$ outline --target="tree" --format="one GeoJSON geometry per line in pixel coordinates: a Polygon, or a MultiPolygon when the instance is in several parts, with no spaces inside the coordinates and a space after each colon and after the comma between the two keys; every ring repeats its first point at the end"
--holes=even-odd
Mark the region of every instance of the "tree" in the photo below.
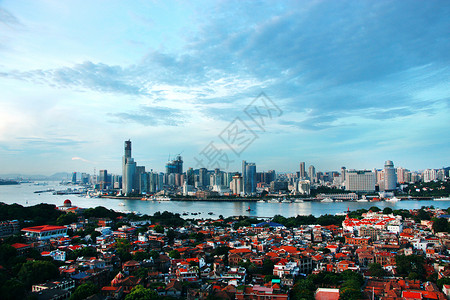
{"type": "Polygon", "coordinates": [[[37,283],[41,283],[51,279],[57,278],[59,274],[58,269],[53,263],[46,261],[29,261],[24,263],[18,273],[18,277],[26,286],[30,286],[37,283]]]}
{"type": "Polygon", "coordinates": [[[21,282],[15,279],[11,279],[6,281],[3,285],[0,290],[0,298],[6,300],[15,300],[24,299],[26,289],[25,285],[21,282]]]}
{"type": "Polygon", "coordinates": [[[164,233],[164,227],[160,225],[156,225],[154,228],[154,231],[158,233],[164,233]]]}
{"type": "Polygon", "coordinates": [[[2,244],[0,247],[0,265],[6,266],[11,260],[13,258],[17,255],[17,250],[13,247],[10,245],[6,244],[2,244]]]}
{"type": "Polygon", "coordinates": [[[387,276],[387,272],[382,268],[381,264],[377,263],[373,263],[369,265],[369,272],[371,276],[376,277],[382,277],[387,276]]]}
{"type": "Polygon", "coordinates": [[[426,274],[424,266],[424,260],[422,256],[416,255],[407,255],[409,256],[402,255],[398,255],[395,257],[397,269],[397,272],[399,275],[404,277],[409,276],[412,278],[417,279],[419,278],[424,279],[424,275],[426,274]]]}
{"type": "Polygon", "coordinates": [[[137,285],[137,286],[133,288],[129,294],[125,297],[125,300],[148,300],[159,299],[159,298],[158,294],[154,291],[149,289],[144,288],[142,285],[137,285]]]}
{"type": "Polygon", "coordinates": [[[447,220],[446,218],[437,218],[436,220],[435,218],[432,227],[434,232],[449,232],[450,234],[450,224],[447,220]]]}
{"type": "Polygon", "coordinates": [[[57,225],[68,225],[77,222],[78,217],[77,216],[75,213],[66,213],[59,216],[56,221],[57,225]]]}
{"type": "Polygon", "coordinates": [[[373,206],[368,209],[373,212],[378,212],[382,210],[376,206],[373,206]]]}
{"type": "Polygon", "coordinates": [[[181,257],[180,253],[176,250],[173,250],[169,252],[169,257],[174,258],[172,259],[177,259],[181,258],[181,257]]]}
{"type": "Polygon", "coordinates": [[[389,214],[393,213],[393,212],[392,208],[388,207],[385,207],[383,210],[383,214],[389,214]]]}
{"type": "Polygon", "coordinates": [[[96,285],[91,282],[87,282],[87,283],[81,285],[77,287],[72,295],[71,294],[70,300],[81,300],[86,298],[97,293],[98,292],[98,288],[96,285]]]}

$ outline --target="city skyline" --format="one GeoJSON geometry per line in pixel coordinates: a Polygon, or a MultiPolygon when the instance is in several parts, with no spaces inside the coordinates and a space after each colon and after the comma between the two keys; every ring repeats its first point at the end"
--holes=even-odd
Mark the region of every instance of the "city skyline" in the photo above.
{"type": "Polygon", "coordinates": [[[447,167],[450,152],[449,53],[450,4],[446,1],[369,1],[231,2],[197,1],[188,3],[172,2],[130,3],[93,1],[82,3],[75,1],[6,1],[0,3],[0,156],[1,173],[45,174],[74,171],[92,173],[94,169],[122,174],[123,140],[133,140],[133,158],[148,169],[163,172],[166,162],[181,153],[187,167],[197,168],[195,159],[212,142],[230,157],[229,171],[240,171],[242,160],[254,162],[259,170],[275,170],[279,172],[296,172],[300,162],[305,162],[305,173],[312,164],[316,171],[340,170],[342,166],[352,169],[382,169],[386,160],[392,160],[396,167],[403,167],[414,171],[447,167]],[[237,155],[221,137],[237,117],[248,125],[256,137],[237,155]],[[258,128],[244,111],[262,92],[278,108],[277,113],[258,128]]]}

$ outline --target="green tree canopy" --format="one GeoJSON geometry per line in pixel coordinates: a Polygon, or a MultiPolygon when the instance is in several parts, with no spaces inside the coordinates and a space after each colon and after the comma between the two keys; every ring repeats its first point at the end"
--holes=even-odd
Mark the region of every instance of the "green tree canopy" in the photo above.
{"type": "Polygon", "coordinates": [[[29,261],[24,263],[18,273],[18,278],[28,287],[34,284],[38,283],[42,283],[48,280],[57,278],[59,274],[58,269],[54,263],[47,261],[29,261]]]}
{"type": "Polygon", "coordinates": [[[72,295],[71,294],[70,300],[80,300],[85,299],[90,296],[96,294],[98,291],[98,287],[94,284],[91,282],[87,282],[77,287],[72,295]]]}
{"type": "Polygon", "coordinates": [[[142,285],[137,285],[137,286],[133,288],[129,294],[125,297],[125,300],[155,300],[160,298],[156,292],[152,290],[144,288],[142,285]]]}

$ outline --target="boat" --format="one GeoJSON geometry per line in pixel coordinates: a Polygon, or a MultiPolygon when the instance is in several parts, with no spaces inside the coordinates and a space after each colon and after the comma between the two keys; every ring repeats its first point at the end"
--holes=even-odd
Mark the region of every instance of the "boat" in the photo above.
{"type": "Polygon", "coordinates": [[[273,198],[268,201],[270,203],[279,203],[280,201],[280,200],[276,198],[273,198]]]}
{"type": "Polygon", "coordinates": [[[394,197],[386,199],[385,201],[390,202],[396,202],[401,200],[401,199],[394,196],[394,197]]]}
{"type": "Polygon", "coordinates": [[[320,201],[320,202],[331,203],[329,202],[334,202],[334,200],[330,198],[325,198],[320,201]]]}
{"type": "Polygon", "coordinates": [[[443,197],[439,198],[435,198],[432,200],[437,201],[450,201],[450,197],[443,197]]]}
{"type": "Polygon", "coordinates": [[[343,200],[342,199],[339,199],[335,200],[335,202],[343,202],[343,200]]]}
{"type": "Polygon", "coordinates": [[[375,197],[369,200],[371,202],[379,202],[380,200],[380,198],[375,197]]]}
{"type": "Polygon", "coordinates": [[[361,199],[356,200],[356,202],[369,202],[369,200],[363,198],[361,199]]]}
{"type": "Polygon", "coordinates": [[[121,206],[125,206],[126,205],[122,202],[121,202],[117,205],[121,206]]]}
{"type": "Polygon", "coordinates": [[[301,199],[297,199],[293,201],[296,203],[301,203],[305,202],[301,199]]]}
{"type": "Polygon", "coordinates": [[[166,196],[159,196],[154,199],[157,201],[171,201],[171,198],[166,196]]]}
{"type": "Polygon", "coordinates": [[[258,200],[257,202],[260,203],[264,203],[266,201],[262,200],[258,200]]]}
{"type": "Polygon", "coordinates": [[[208,212],[209,215],[213,215],[215,213],[211,212],[208,212]]]}
{"type": "Polygon", "coordinates": [[[248,210],[247,208],[246,211],[250,211],[249,212],[253,210],[249,207],[251,206],[248,206],[248,210]]]}
{"type": "Polygon", "coordinates": [[[284,199],[280,202],[285,203],[291,203],[291,201],[287,199],[284,199]]]}

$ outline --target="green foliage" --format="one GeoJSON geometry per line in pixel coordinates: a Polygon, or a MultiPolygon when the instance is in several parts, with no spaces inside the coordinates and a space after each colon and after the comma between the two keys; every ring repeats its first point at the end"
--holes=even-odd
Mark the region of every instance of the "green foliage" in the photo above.
{"type": "Polygon", "coordinates": [[[387,272],[382,268],[381,264],[377,263],[373,263],[369,265],[369,272],[371,276],[376,277],[382,277],[387,276],[387,272]]]}
{"type": "Polygon", "coordinates": [[[78,217],[77,216],[75,213],[66,213],[59,216],[56,221],[56,224],[61,226],[64,225],[68,225],[77,222],[78,217]]]}
{"type": "Polygon", "coordinates": [[[174,258],[172,259],[177,259],[181,258],[181,257],[180,253],[176,250],[173,250],[169,252],[169,257],[174,258]]]}
{"type": "Polygon", "coordinates": [[[0,265],[1,265],[5,266],[10,264],[12,258],[14,258],[17,254],[17,250],[13,247],[10,245],[6,244],[2,244],[1,246],[0,244],[0,265]]]}
{"type": "Polygon", "coordinates": [[[83,247],[83,248],[72,251],[67,253],[67,259],[70,260],[74,260],[78,258],[79,257],[98,257],[98,253],[96,249],[93,247],[83,247]]]}
{"type": "Polygon", "coordinates": [[[389,214],[393,213],[393,212],[392,208],[388,207],[385,207],[383,210],[383,214],[389,214]]]}
{"type": "Polygon", "coordinates": [[[22,222],[25,220],[29,220],[33,222],[27,224],[27,226],[39,225],[46,224],[55,224],[58,217],[66,213],[57,210],[55,205],[47,204],[40,204],[28,207],[24,207],[18,204],[14,204],[8,205],[9,204],[0,203],[0,220],[11,220],[16,219],[22,222]]]}
{"type": "Polygon", "coordinates": [[[450,222],[448,222],[446,218],[437,218],[436,220],[435,218],[432,227],[434,232],[446,232],[450,233],[450,222]]]}
{"type": "Polygon", "coordinates": [[[132,259],[132,255],[130,253],[131,245],[129,241],[125,239],[117,239],[116,242],[116,250],[122,262],[123,261],[127,261],[132,259]]]}
{"type": "Polygon", "coordinates": [[[55,264],[47,261],[29,261],[24,263],[18,273],[18,277],[25,285],[29,287],[34,284],[44,282],[48,280],[57,278],[59,274],[58,269],[55,264]]]}
{"type": "Polygon", "coordinates": [[[70,298],[70,300],[80,300],[85,299],[90,296],[96,294],[98,291],[98,287],[94,284],[92,282],[88,282],[86,283],[81,285],[77,287],[73,293],[70,298]]]}
{"type": "Polygon", "coordinates": [[[443,287],[443,285],[450,285],[450,277],[443,277],[445,278],[438,279],[436,283],[437,283],[438,286],[441,290],[443,287]]]}
{"type": "Polygon", "coordinates": [[[149,252],[138,251],[140,252],[136,252],[133,256],[132,259],[138,261],[142,261],[146,259],[149,259],[151,257],[149,252]]]}
{"type": "Polygon", "coordinates": [[[164,227],[160,225],[156,225],[154,228],[154,231],[158,233],[164,233],[164,227]]]}
{"type": "Polygon", "coordinates": [[[125,300],[148,300],[159,299],[159,298],[158,294],[154,291],[149,289],[144,288],[142,285],[137,285],[137,286],[133,288],[129,294],[125,297],[125,300]]]}
{"type": "Polygon", "coordinates": [[[405,190],[410,196],[415,197],[445,197],[449,195],[450,185],[450,181],[439,181],[435,182],[426,182],[428,183],[423,182],[410,184],[405,190]]]}
{"type": "Polygon", "coordinates": [[[151,218],[151,220],[153,224],[158,223],[162,225],[169,226],[183,226],[185,222],[185,220],[180,217],[180,214],[175,214],[170,212],[164,211],[163,213],[157,212],[151,218]]]}
{"type": "Polygon", "coordinates": [[[369,211],[376,212],[378,212],[382,210],[376,206],[373,206],[369,208],[369,211]]]}
{"type": "Polygon", "coordinates": [[[396,262],[397,270],[398,275],[404,277],[412,277],[410,278],[425,280],[424,275],[426,274],[424,266],[424,260],[422,256],[416,255],[407,255],[409,256],[401,255],[397,255],[395,258],[396,262]]]}
{"type": "Polygon", "coordinates": [[[112,220],[118,219],[117,218],[117,217],[126,215],[123,213],[115,212],[114,210],[105,208],[106,207],[98,206],[100,207],[90,208],[84,210],[83,214],[85,218],[108,218],[112,220]]]}
{"type": "Polygon", "coordinates": [[[18,280],[14,279],[11,279],[6,281],[1,285],[0,286],[0,299],[9,300],[19,300],[24,299],[26,288],[24,284],[18,280]]]}

